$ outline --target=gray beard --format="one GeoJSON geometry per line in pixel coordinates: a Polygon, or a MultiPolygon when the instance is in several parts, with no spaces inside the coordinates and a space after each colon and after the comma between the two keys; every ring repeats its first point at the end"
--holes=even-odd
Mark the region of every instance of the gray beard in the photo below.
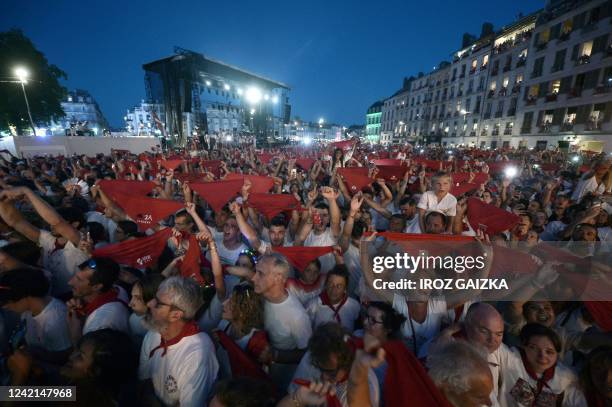
{"type": "Polygon", "coordinates": [[[167,326],[167,323],[154,321],[151,314],[148,312],[143,316],[142,320],[142,324],[146,329],[155,331],[159,333],[167,326]]]}

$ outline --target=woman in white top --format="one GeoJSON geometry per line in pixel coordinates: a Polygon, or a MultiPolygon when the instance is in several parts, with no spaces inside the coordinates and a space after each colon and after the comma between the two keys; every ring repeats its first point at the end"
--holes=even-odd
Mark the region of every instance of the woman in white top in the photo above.
{"type": "Polygon", "coordinates": [[[602,195],[607,192],[608,193],[612,191],[612,174],[610,164],[603,162],[599,162],[594,165],[593,169],[583,175],[573,192],[572,196],[572,200],[578,202],[586,195],[590,193],[597,195],[602,195]]]}
{"type": "Polygon", "coordinates": [[[554,330],[536,323],[531,323],[524,326],[521,332],[521,348],[507,354],[508,360],[502,363],[502,383],[499,402],[501,406],[577,406],[586,406],[586,400],[577,386],[577,377],[572,371],[558,362],[558,356],[561,349],[561,340],[554,330]]]}

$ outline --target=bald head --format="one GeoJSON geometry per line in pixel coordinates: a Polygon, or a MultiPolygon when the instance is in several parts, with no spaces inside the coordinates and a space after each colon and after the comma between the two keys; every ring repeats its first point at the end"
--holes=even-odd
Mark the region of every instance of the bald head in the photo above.
{"type": "Polygon", "coordinates": [[[468,310],[465,321],[465,330],[468,341],[476,345],[485,347],[489,353],[495,352],[499,347],[503,339],[504,327],[503,319],[499,312],[491,305],[484,303],[474,303],[468,310]]]}

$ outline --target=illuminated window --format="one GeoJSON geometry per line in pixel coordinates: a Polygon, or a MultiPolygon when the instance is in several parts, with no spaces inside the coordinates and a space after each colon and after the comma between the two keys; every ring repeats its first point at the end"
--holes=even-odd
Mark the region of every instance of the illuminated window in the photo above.
{"type": "Polygon", "coordinates": [[[532,85],[529,89],[529,94],[528,92],[529,97],[532,97],[537,98],[539,91],[539,86],[537,83],[536,85],[532,85]]]}
{"type": "Polygon", "coordinates": [[[474,70],[477,68],[477,59],[473,59],[475,60],[472,60],[471,65],[471,69],[474,70]]]}
{"type": "Polygon", "coordinates": [[[495,91],[496,90],[497,82],[492,82],[490,88],[491,91],[495,91]]]}
{"type": "Polygon", "coordinates": [[[515,84],[519,84],[522,83],[523,79],[523,75],[521,74],[522,75],[517,75],[515,80],[515,84]]]}
{"type": "Polygon", "coordinates": [[[540,35],[540,39],[539,44],[544,44],[548,42],[550,38],[550,29],[546,29],[546,30],[541,32],[540,35]]]}
{"type": "Polygon", "coordinates": [[[581,49],[580,56],[591,56],[593,41],[590,41],[583,43],[581,49]]]}
{"type": "Polygon", "coordinates": [[[489,55],[485,55],[483,58],[483,61],[482,66],[486,66],[488,63],[489,59],[489,55]]]}
{"type": "Polygon", "coordinates": [[[503,80],[503,86],[504,88],[508,86],[509,82],[509,77],[505,77],[503,80]]]}
{"type": "Polygon", "coordinates": [[[552,81],[551,86],[551,92],[554,94],[558,94],[558,93],[560,89],[560,80],[554,80],[556,81],[552,81]]]}

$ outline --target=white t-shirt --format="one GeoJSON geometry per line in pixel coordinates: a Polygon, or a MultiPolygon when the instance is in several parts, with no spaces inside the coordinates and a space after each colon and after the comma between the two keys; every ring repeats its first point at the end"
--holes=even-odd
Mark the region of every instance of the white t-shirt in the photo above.
{"type": "MultiPolygon", "coordinates": [[[[337,239],[333,235],[330,227],[328,227],[323,233],[316,235],[312,229],[304,242],[304,246],[308,247],[312,247],[333,246],[337,244],[337,239]]],[[[335,259],[333,253],[329,253],[325,255],[318,258],[321,263],[321,272],[326,273],[334,267],[335,263],[335,259]]]]}
{"type": "Polygon", "coordinates": [[[29,310],[21,315],[26,324],[26,331],[25,338],[27,345],[35,347],[39,347],[51,352],[64,351],[72,346],[68,324],[67,313],[67,308],[65,304],[57,299],[53,298],[38,315],[33,316],[29,310]]]}
{"type": "Polygon", "coordinates": [[[404,230],[404,233],[418,234],[422,233],[420,226],[418,213],[414,215],[412,219],[406,221],[406,226],[404,230]]]}
{"type": "Polygon", "coordinates": [[[115,234],[117,227],[117,225],[112,219],[108,218],[102,213],[96,211],[92,211],[86,213],[87,222],[97,222],[103,225],[108,234],[110,244],[111,243],[117,243],[115,234]]]}
{"type": "Polygon", "coordinates": [[[442,322],[448,318],[446,301],[442,298],[429,298],[427,308],[427,315],[425,319],[422,323],[412,320],[411,324],[406,297],[394,293],[393,302],[393,308],[408,319],[401,325],[401,334],[404,341],[410,350],[415,350],[414,342],[415,336],[417,342],[416,347],[418,356],[420,347],[431,339],[440,332],[442,322]],[[411,325],[414,326],[415,333],[413,334],[411,325]]]}
{"type": "Polygon", "coordinates": [[[325,284],[326,278],[326,274],[320,273],[318,280],[313,284],[317,287],[311,290],[313,291],[307,291],[301,287],[299,281],[295,278],[289,278],[286,283],[286,289],[298,299],[302,305],[306,306],[310,300],[320,295],[323,290],[325,284]]]}
{"type": "MultiPolygon", "coordinates": [[[[226,265],[235,266],[241,252],[247,249],[247,246],[242,243],[235,249],[232,250],[227,248],[223,243],[223,235],[220,240],[216,240],[218,254],[220,258],[222,264],[226,265]]],[[[208,261],[211,261],[210,252],[206,252],[206,257],[208,261]]]]}
{"type": "MultiPolygon", "coordinates": [[[[306,308],[313,324],[313,329],[316,329],[320,325],[327,322],[338,322],[334,316],[334,312],[329,306],[323,305],[321,298],[318,296],[310,301],[306,308]]],[[[338,313],[340,320],[340,324],[352,333],[354,330],[355,321],[359,318],[360,308],[360,304],[350,296],[340,309],[338,313]]]]}
{"type": "Polygon", "coordinates": [[[129,334],[129,311],[127,306],[123,303],[115,301],[107,303],[94,310],[86,319],[83,329],[83,335],[89,332],[107,328],[117,330],[129,334]]]}
{"type": "Polygon", "coordinates": [[[40,230],[39,245],[43,250],[43,266],[52,273],[52,278],[51,283],[53,296],[59,296],[71,292],[71,288],[68,284],[68,282],[78,270],[78,266],[89,258],[87,254],[76,247],[69,240],[62,249],[56,249],[56,238],[49,232],[45,230],[40,230]]]}
{"type": "MultiPolygon", "coordinates": [[[[508,353],[507,363],[500,372],[502,376],[502,383],[499,400],[501,407],[527,406],[531,406],[534,401],[528,397],[533,397],[532,392],[527,389],[527,385],[532,389],[536,389],[537,385],[536,380],[532,379],[525,369],[519,351],[515,349],[508,353]],[[520,388],[528,390],[522,392],[520,388]]],[[[542,390],[540,397],[549,397],[553,399],[571,387],[577,385],[577,379],[575,374],[561,363],[557,363],[553,377],[542,390]]],[[[573,400],[580,400],[579,394],[574,394],[574,396],[563,400],[562,406],[584,406],[587,404],[574,404],[573,400]]],[[[578,391],[574,389],[569,392],[574,393],[578,391]]],[[[551,405],[558,405],[553,402],[551,405]]]]}
{"type": "Polygon", "coordinates": [[[572,195],[572,200],[577,202],[581,200],[583,197],[589,193],[594,193],[600,195],[604,194],[606,192],[611,192],[606,189],[605,181],[598,184],[595,175],[587,179],[581,179],[577,185],[572,195]]]}
{"type": "MultiPolygon", "coordinates": [[[[291,394],[297,390],[298,385],[293,382],[293,380],[300,379],[311,381],[319,381],[321,376],[320,370],[313,366],[311,361],[310,352],[306,352],[302,358],[293,376],[293,379],[288,388],[288,392],[291,394]]],[[[380,389],[378,380],[374,371],[370,368],[368,368],[368,383],[370,398],[370,406],[375,407],[380,405],[380,389]]],[[[340,383],[336,383],[336,396],[343,406],[348,407],[347,392],[347,388],[348,380],[340,383]]]]}
{"type": "Polygon", "coordinates": [[[266,332],[268,333],[270,342],[273,347],[280,350],[286,350],[305,349],[312,334],[311,324],[307,312],[297,298],[289,292],[287,299],[282,302],[277,304],[265,301],[264,310],[264,324],[266,332]]]}
{"type": "Polygon", "coordinates": [[[153,331],[149,331],[144,338],[140,354],[139,375],[140,380],[152,379],[156,395],[165,405],[195,406],[199,407],[205,405],[217,377],[219,366],[216,358],[214,345],[207,334],[203,332],[182,338],[179,342],[168,347],[165,356],[162,349],[156,350],[150,358],[150,352],[162,343],[160,333],[153,331]]]}
{"type": "Polygon", "coordinates": [[[452,194],[448,193],[438,202],[438,199],[434,191],[426,191],[421,197],[417,206],[418,208],[423,209],[427,211],[435,211],[443,213],[446,216],[456,216],[456,210],[457,200],[452,194]]]}

